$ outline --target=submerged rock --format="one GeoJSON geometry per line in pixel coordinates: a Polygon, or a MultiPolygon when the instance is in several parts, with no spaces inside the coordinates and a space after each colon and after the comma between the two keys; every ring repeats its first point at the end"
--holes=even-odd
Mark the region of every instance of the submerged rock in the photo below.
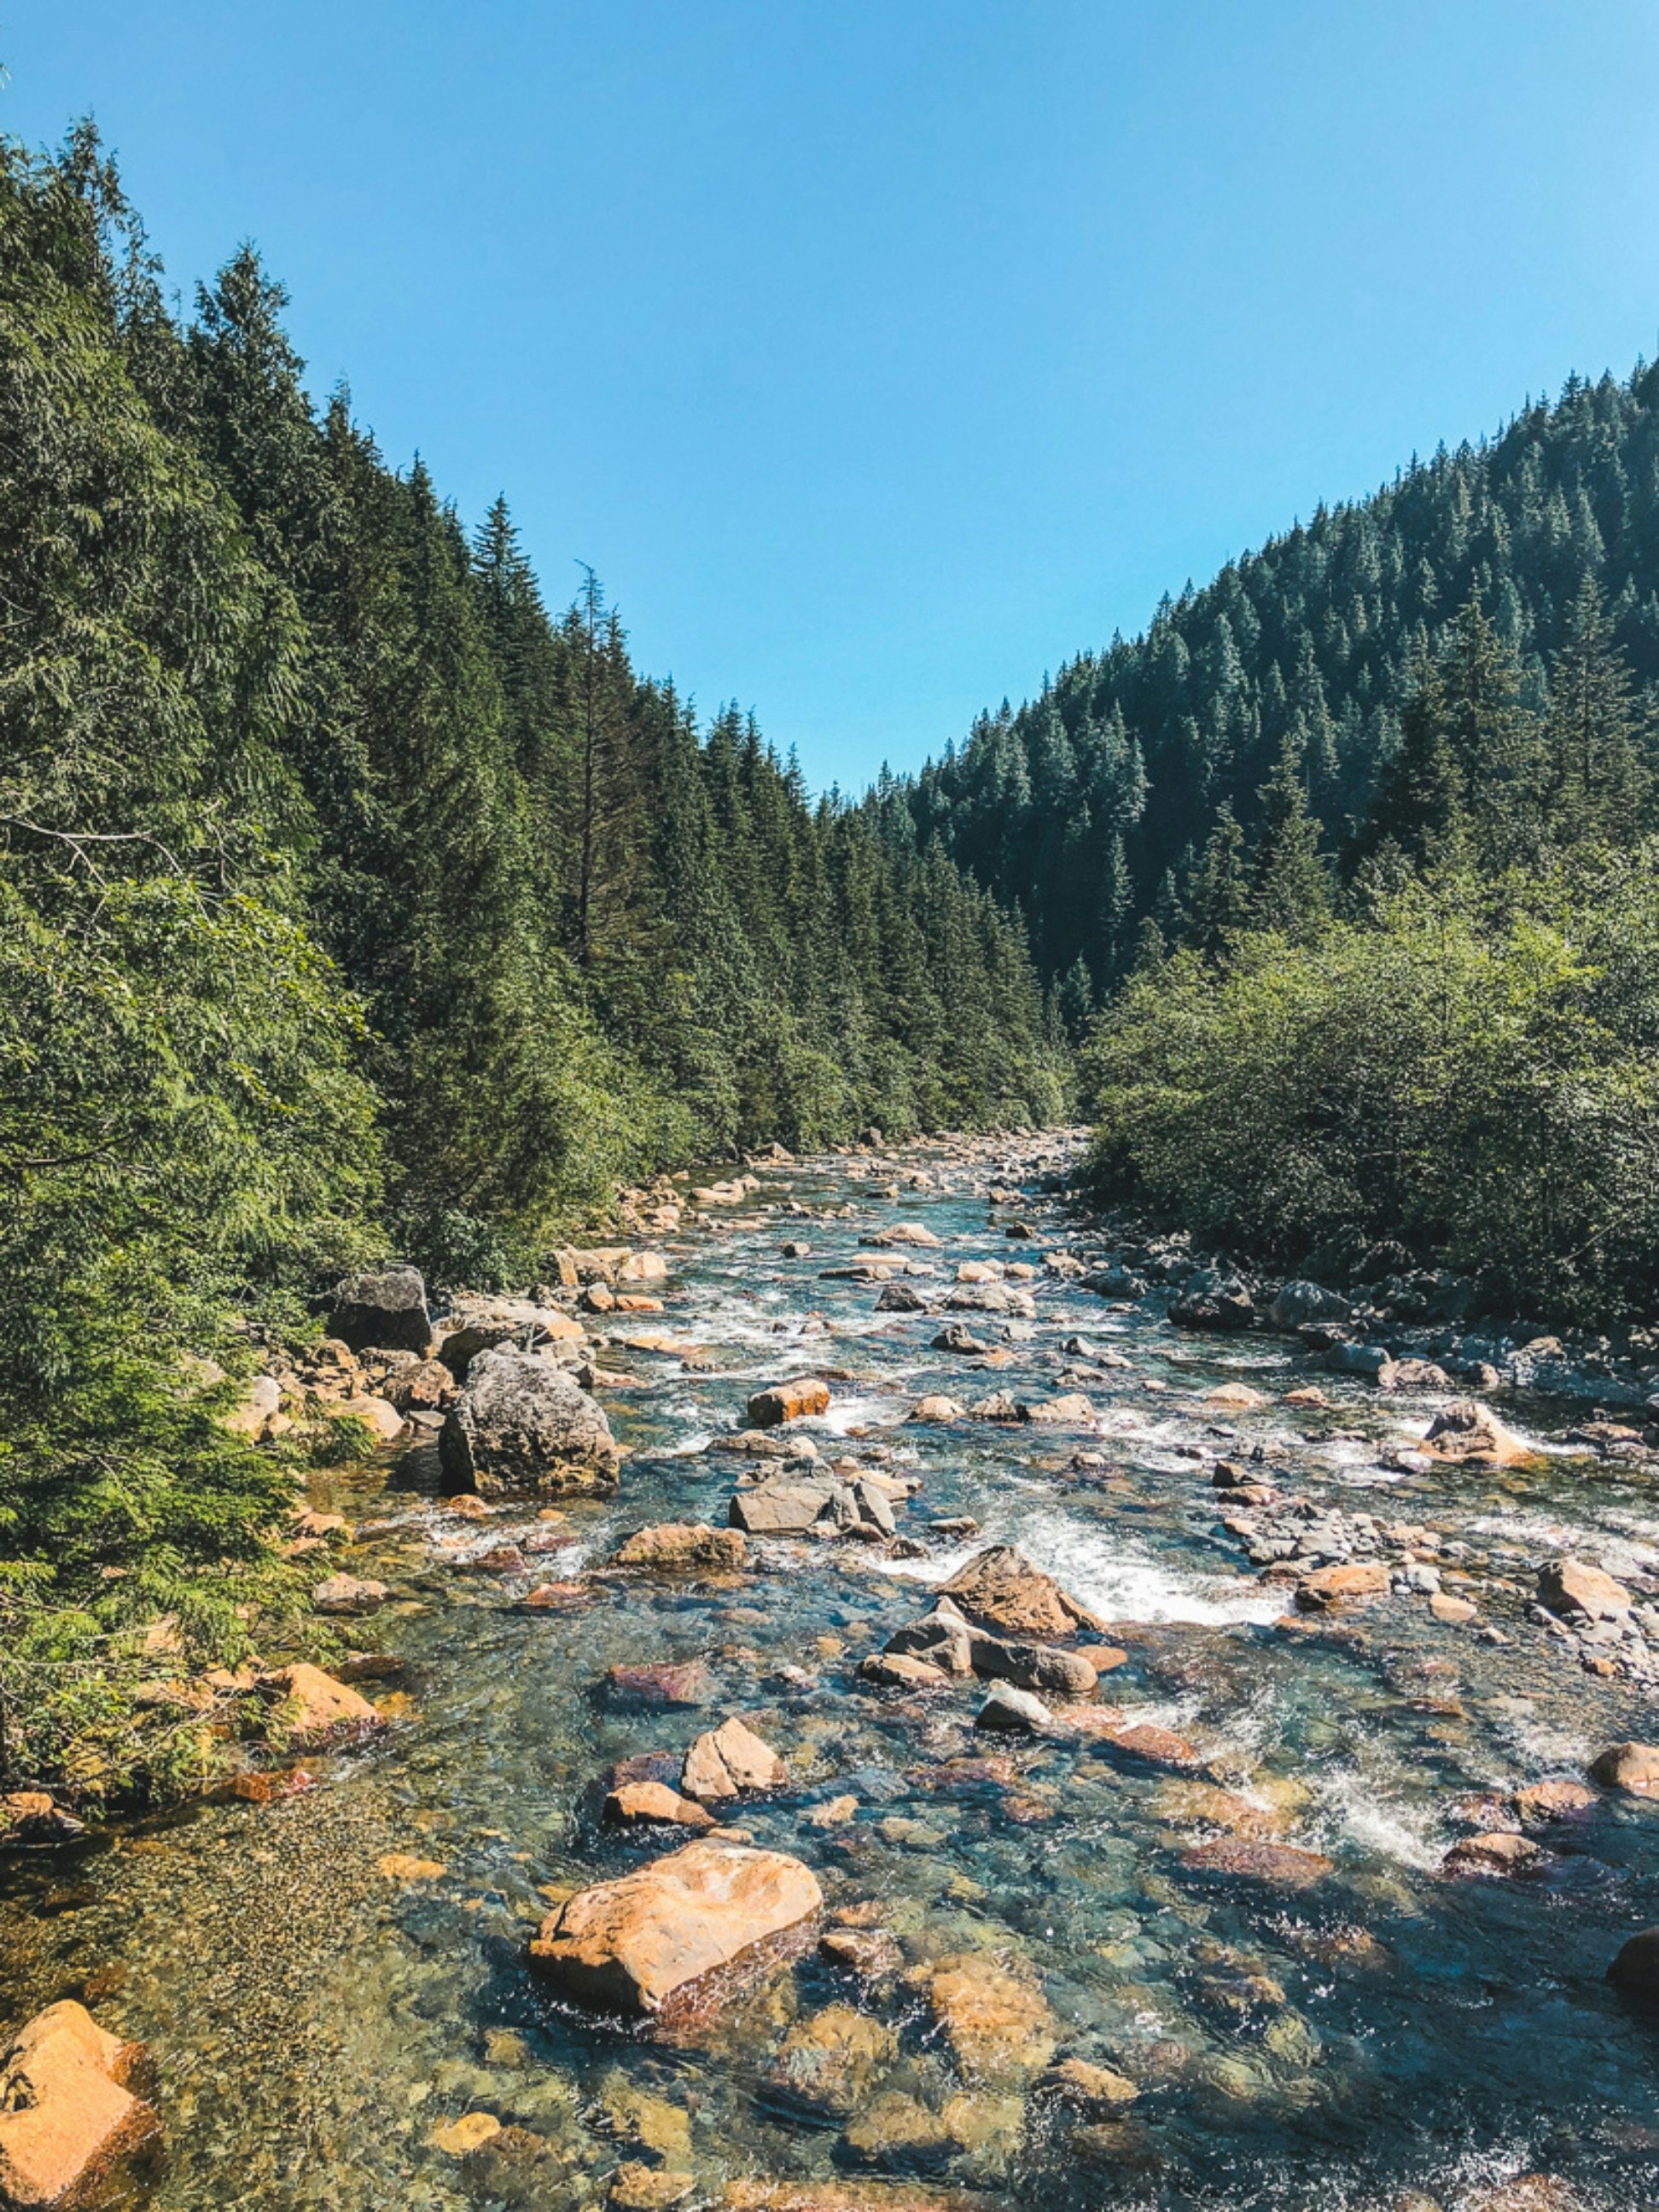
{"type": "Polygon", "coordinates": [[[714,1697],[714,1678],[706,1662],[698,1658],[687,1661],[614,1664],[606,1672],[605,1681],[610,1689],[626,1701],[647,1705],[702,1706],[714,1697]]]}
{"type": "Polygon", "coordinates": [[[1060,2025],[1043,1996],[1033,1970],[1024,1959],[978,1951],[945,1957],[914,1971],[906,1979],[921,1994],[959,2070],[969,2081],[996,2086],[1023,2083],[1040,2073],[1054,2056],[1060,2025]]]}
{"type": "Polygon", "coordinates": [[[657,2014],[674,1999],[687,2006],[711,1978],[742,1963],[763,1964],[754,1954],[814,1918],[823,1902],[817,1881],[804,1863],[780,1853],[711,1841],[693,1843],[622,1878],[581,1891],[549,1917],[530,1949],[533,1966],[583,2002],[629,2014],[657,2014]]]}
{"type": "Polygon", "coordinates": [[[897,2039],[891,2029],[844,2002],[836,2002],[798,2022],[787,2037],[769,2078],[772,2091],[809,2109],[838,2118],[850,2117],[866,2100],[874,2075],[897,2056],[897,2039]]]}
{"type": "Polygon", "coordinates": [[[65,2001],[49,2007],[17,2032],[0,2053],[0,2203],[17,2212],[83,2204],[118,2166],[158,2139],[161,2124],[154,2110],[127,2087],[143,2050],[104,2031],[81,2004],[65,2001]]]}
{"type": "Polygon", "coordinates": [[[1196,1846],[1182,1855],[1181,1866],[1189,1874],[1212,1880],[1241,1881],[1280,1889],[1302,1890],[1316,1885],[1334,1872],[1334,1862],[1321,1853],[1286,1844],[1231,1838],[1196,1846]]]}
{"type": "Polygon", "coordinates": [[[603,1411],[568,1376],[538,1355],[514,1349],[486,1350],[471,1361],[459,1397],[446,1418],[439,1443],[444,1475],[455,1488],[470,1488],[487,1498],[581,1494],[609,1492],[617,1486],[620,1455],[603,1411]]]}
{"type": "Polygon", "coordinates": [[[1607,1968],[1607,1980],[1621,1991],[1647,1998],[1659,1998],[1659,1927],[1650,1927],[1628,1938],[1607,1968]]]}

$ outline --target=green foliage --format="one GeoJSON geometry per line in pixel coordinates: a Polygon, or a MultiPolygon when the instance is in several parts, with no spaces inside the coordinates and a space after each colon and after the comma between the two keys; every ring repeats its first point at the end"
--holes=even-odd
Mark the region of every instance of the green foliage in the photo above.
{"type": "MultiPolygon", "coordinates": [[[[550,617],[502,499],[471,540],[422,467],[390,470],[339,394],[319,415],[281,321],[286,295],[244,247],[178,324],[114,170],[86,127],[52,161],[0,140],[0,1774],[68,1775],[87,1788],[176,1784],[204,1754],[200,1724],[140,1713],[132,1692],[147,1675],[233,1658],[289,1619],[296,1595],[272,1547],[292,1474],[226,1429],[252,1316],[281,1332],[331,1274],[395,1244],[445,1285],[532,1280],[559,1224],[645,1169],[779,1138],[814,1147],[858,1130],[1046,1119],[1061,1100],[1066,1068],[1019,927],[914,827],[894,793],[820,802],[735,710],[702,728],[671,689],[641,678],[595,578],[562,620],[550,617]]],[[[339,1424],[331,1450],[361,1450],[361,1429],[339,1424]]]]}
{"type": "Polygon", "coordinates": [[[1099,1124],[1091,1168],[1098,1189],[1165,1208],[1207,1236],[1237,1242],[1291,1264],[1339,1233],[1400,1239],[1421,1256],[1474,1272],[1498,1302],[1587,1321],[1652,1300],[1659,1284],[1659,846],[1582,857],[1535,878],[1433,878],[1388,895],[1364,918],[1332,923],[1310,943],[1264,933],[1239,939],[1224,969],[1188,951],[1132,981],[1095,1029],[1085,1074],[1099,1124]]]}

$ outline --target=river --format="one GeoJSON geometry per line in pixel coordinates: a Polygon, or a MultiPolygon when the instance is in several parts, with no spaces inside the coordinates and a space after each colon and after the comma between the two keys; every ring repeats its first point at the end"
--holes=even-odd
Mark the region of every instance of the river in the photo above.
{"type": "MultiPolygon", "coordinates": [[[[1159,2212],[1384,2212],[1414,2187],[1453,2209],[1516,2173],[1546,2169],[1601,2212],[1650,2202],[1659,2157],[1656,2027],[1607,1988],[1605,1967],[1626,1935],[1659,1917],[1655,1806],[1611,1796],[1554,1832],[1530,1880],[1449,1879],[1442,1856],[1473,1825],[1463,1802],[1584,1769],[1601,1745],[1655,1733],[1639,1687],[1588,1674],[1526,1617],[1535,1563],[1565,1547],[1644,1572],[1659,1553],[1659,1511],[1643,1470],[1558,1452],[1540,1469],[1397,1471],[1439,1400],[1320,1376],[1329,1407],[1285,1405],[1305,1364],[1281,1337],[1197,1338],[1169,1328],[1158,1296],[1118,1307],[1042,1266],[1046,1252],[1097,1257],[1107,1241],[1038,1182],[1065,1147],[1021,1141],[779,1166],[744,1204],[708,1210],[664,1245],[672,1267],[661,1319],[590,1322],[606,1366],[635,1379],[601,1395],[628,1456],[613,1499],[570,1505],[560,1578],[599,1566],[627,1531],[670,1519],[723,1523],[741,1461],[708,1450],[762,1384],[802,1372],[832,1376],[830,1413],[803,1426],[822,1450],[918,1479],[899,1544],[751,1542],[748,1571],[722,1583],[598,1579],[584,1602],[532,1613],[469,1555],[538,1523],[533,1508],[469,1524],[442,1509],[426,1453],[315,1479],[313,1501],[369,1529],[337,1562],[395,1592],[360,1638],[407,1662],[378,1743],[309,1764],[320,1786],[282,1803],[203,1803],[121,1830],[70,1862],[15,1863],[0,1875],[0,1959],[8,2019],[69,1994],[152,2049],[169,2148],[160,2174],[120,2199],[164,2212],[391,2212],[663,2203],[690,2177],[690,2203],[1159,2208],[1159,2212]],[[830,1905],[890,1932],[897,1971],[861,1982],[812,1954],[676,2039],[603,2023],[564,2003],[526,1968],[526,1942],[555,1899],[674,1844],[599,1825],[600,1778],[623,1759],[679,1749],[726,1713],[738,1713],[789,1761],[789,1786],[722,1816],[813,1866],[830,1905]],[[861,1683],[856,1670],[979,1547],[1012,1542],[1106,1620],[1127,1656],[1098,1694],[1201,1748],[1201,1778],[1135,1766],[1089,1734],[989,1739],[972,1726],[983,1685],[921,1697],[861,1683]],[[1273,1480],[1327,1510],[1425,1523],[1463,1553],[1476,1620],[1444,1621],[1406,1594],[1286,1628],[1287,1588],[1266,1583],[1223,1526],[1212,1462],[1261,1450],[1273,1480]],[[1139,2094],[1104,2114],[1038,2087],[964,2082],[919,1992],[932,1961],[986,1952],[1047,2008],[1055,2051],[1122,2074],[1139,2094]],[[1307,1891],[1198,1880],[1184,1855],[1239,1820],[1242,1798],[1266,1835],[1327,1855],[1334,1871],[1307,1891]],[[853,2097],[805,2101],[790,2083],[789,2038],[834,2004],[875,2021],[853,2097]],[[1046,1399],[1073,1389],[1094,1410],[1080,1426],[906,1419],[927,1392],[1046,1399]],[[1034,1266],[1035,1321],[938,1311],[964,1261],[1034,1266]],[[630,1705],[603,1686],[614,1663],[702,1660],[701,1705],[630,1705]],[[878,1311],[878,1285],[833,1274],[878,1258],[908,1267],[933,1311],[878,1311]],[[501,2124],[470,2157],[433,2140],[471,2112],[501,2124]],[[994,1346],[990,1363],[933,1349],[943,1318],[994,1346]],[[899,1221],[941,1241],[877,1253],[858,1241],[899,1221]],[[1238,1412],[1206,1394],[1247,1382],[1267,1401],[1238,1412]],[[798,2196],[725,2193],[744,2180],[800,2183],[798,2196]],[[987,1202],[1000,1179],[1024,1184],[1018,1206],[987,1202]]],[[[1565,1417],[1510,1400],[1504,1419],[1539,1435],[1565,1417]]]]}

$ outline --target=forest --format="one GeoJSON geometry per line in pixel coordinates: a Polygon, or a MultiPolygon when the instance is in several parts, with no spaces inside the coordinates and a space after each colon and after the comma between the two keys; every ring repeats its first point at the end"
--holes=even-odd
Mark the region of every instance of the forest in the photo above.
{"type": "Polygon", "coordinates": [[[1659,963],[1653,897],[1659,621],[1659,371],[1641,365],[1626,382],[1571,380],[1555,404],[1529,406],[1489,443],[1415,464],[1373,498],[1326,511],[1159,610],[1145,637],[1072,662],[1031,705],[981,718],[966,742],[901,787],[918,827],[1027,918],[1037,957],[1082,1057],[1085,1098],[1098,1126],[1094,1183],[1269,1261],[1335,1269],[1381,1238],[1424,1264],[1467,1270],[1496,1310],[1606,1325],[1657,1296],[1659,963]]]}
{"type": "Polygon", "coordinates": [[[218,1571],[227,1559],[266,1573],[264,1533],[291,1478],[223,1431],[214,1393],[180,1389],[181,1359],[246,1368],[249,1329],[305,1329],[313,1297],[348,1263],[394,1254],[422,1266],[434,1286],[527,1285],[558,1231],[630,1176],[769,1142],[819,1147],[859,1133],[1052,1121],[1068,1071],[1018,925],[889,798],[818,798],[736,707],[710,715],[640,672],[597,577],[564,612],[549,610],[502,499],[469,531],[421,465],[394,470],[338,392],[314,406],[282,323],[283,290],[246,248],[179,314],[112,163],[86,126],[51,158],[0,143],[0,1166],[4,1373],[0,1603],[30,1612],[41,1635],[95,1638],[117,1620],[174,1613],[234,1652],[244,1588],[218,1571]]]}

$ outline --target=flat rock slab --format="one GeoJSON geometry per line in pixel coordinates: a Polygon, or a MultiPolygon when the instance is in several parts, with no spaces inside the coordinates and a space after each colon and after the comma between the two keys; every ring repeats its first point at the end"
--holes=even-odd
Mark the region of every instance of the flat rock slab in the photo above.
{"type": "Polygon", "coordinates": [[[785,1854],[714,1842],[697,1842],[619,1879],[582,1891],[550,1915],[530,1948],[533,1964],[574,1996],[589,2004],[634,2015],[659,2015],[672,1999],[684,2006],[709,1978],[732,1968],[815,1917],[823,1906],[822,1893],[811,1869],[785,1854]]]}

